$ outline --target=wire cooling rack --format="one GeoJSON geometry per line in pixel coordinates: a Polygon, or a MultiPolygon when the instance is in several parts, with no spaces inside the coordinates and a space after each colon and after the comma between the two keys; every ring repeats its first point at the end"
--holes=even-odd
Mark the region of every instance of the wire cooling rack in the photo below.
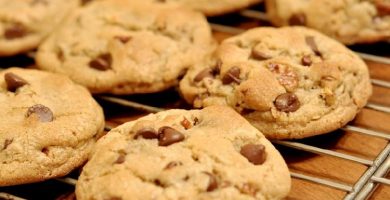
{"type": "MultiPolygon", "coordinates": [[[[367,199],[371,196],[375,199],[390,199],[390,180],[387,175],[390,169],[390,129],[383,128],[380,124],[390,124],[390,121],[379,121],[375,123],[369,122],[369,126],[365,126],[352,122],[329,136],[316,136],[315,139],[288,141],[272,141],[281,152],[289,165],[293,182],[292,192],[296,194],[303,192],[302,188],[294,188],[294,180],[302,185],[313,184],[321,186],[320,188],[330,188],[334,190],[322,189],[326,191],[337,191],[343,195],[335,196],[330,195],[328,199],[343,199],[347,200],[358,199],[367,199]],[[357,166],[362,173],[357,175],[356,180],[346,179],[340,182],[340,175],[323,176],[309,171],[300,172],[295,162],[303,162],[320,157],[319,156],[340,160],[347,166],[357,166]],[[339,141],[342,134],[349,134],[353,137],[366,138],[368,144],[371,140],[380,141],[381,148],[373,155],[364,157],[355,155],[357,153],[342,151],[327,144],[329,137],[339,143],[344,141],[339,141]],[[297,157],[299,161],[289,162],[291,155],[297,157]],[[379,191],[383,193],[386,189],[385,195],[371,195],[379,191]],[[304,155],[301,161],[300,155],[304,155]]],[[[98,101],[103,105],[106,113],[122,111],[121,115],[107,119],[106,131],[126,121],[133,120],[148,113],[155,113],[170,108],[189,108],[179,98],[176,92],[169,91],[162,94],[150,97],[97,96],[98,101]],[[156,100],[164,102],[152,106],[156,100]]],[[[66,177],[29,185],[0,188],[0,199],[12,199],[16,200],[29,199],[76,199],[73,192],[79,172],[78,169],[66,177]]],[[[215,34],[222,39],[242,32],[251,27],[269,24],[265,13],[255,8],[242,11],[232,16],[211,19],[210,24],[215,34]]],[[[381,99],[381,95],[390,96],[390,74],[384,74],[385,79],[371,79],[374,86],[374,100],[381,99]],[[375,95],[375,88],[379,92],[375,95]]],[[[369,64],[390,68],[390,58],[380,55],[380,50],[371,53],[356,52],[369,64]]],[[[362,111],[374,112],[379,116],[384,116],[390,118],[390,102],[370,101],[362,111]]],[[[296,196],[289,199],[313,199],[309,196],[296,196]]],[[[390,52],[386,50],[390,44],[385,42],[385,51],[389,56],[390,52]]],[[[347,173],[341,179],[351,175],[347,173]]],[[[359,49],[359,46],[354,48],[359,49]]]]}

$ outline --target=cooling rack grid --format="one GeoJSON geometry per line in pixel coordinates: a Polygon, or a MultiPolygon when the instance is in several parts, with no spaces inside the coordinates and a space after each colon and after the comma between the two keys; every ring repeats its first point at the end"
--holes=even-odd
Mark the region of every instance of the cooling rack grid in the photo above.
{"type": "MultiPolygon", "coordinates": [[[[390,56],[390,42],[376,45],[351,46],[351,48],[365,60],[369,67],[374,88],[374,92],[369,102],[355,120],[344,127],[332,133],[301,140],[283,141],[272,141],[276,146],[288,163],[293,181],[293,185],[291,193],[287,199],[343,199],[347,200],[358,199],[390,199],[390,178],[388,174],[390,167],[390,58],[385,56],[390,56]]],[[[106,131],[127,121],[133,120],[144,115],[161,111],[170,108],[190,108],[182,102],[175,91],[171,90],[160,94],[142,95],[129,97],[119,96],[96,96],[97,100],[103,105],[107,117],[106,131]]],[[[76,171],[65,177],[47,181],[42,183],[0,188],[0,199],[12,199],[16,200],[27,199],[75,199],[73,191],[80,171],[76,171]]],[[[242,32],[249,28],[258,26],[269,25],[265,13],[257,9],[248,9],[227,17],[209,19],[217,41],[242,32]]]]}

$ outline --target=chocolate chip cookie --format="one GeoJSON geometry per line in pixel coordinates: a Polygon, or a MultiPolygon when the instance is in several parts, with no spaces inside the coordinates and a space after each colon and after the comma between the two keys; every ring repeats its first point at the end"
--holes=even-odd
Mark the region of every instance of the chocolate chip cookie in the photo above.
{"type": "Polygon", "coordinates": [[[259,3],[263,1],[261,0],[150,0],[152,1],[166,3],[177,3],[184,6],[197,10],[203,13],[208,16],[213,16],[220,15],[236,11],[248,7],[257,3],[259,3]]]}
{"type": "Polygon", "coordinates": [[[148,3],[129,0],[122,1],[92,1],[73,13],[67,21],[39,47],[36,58],[38,66],[42,69],[65,74],[78,83],[88,87],[94,93],[111,93],[118,94],[149,93],[163,90],[178,84],[178,80],[188,68],[206,57],[214,48],[215,43],[211,35],[210,27],[202,14],[173,6],[153,3],[148,3]]]}
{"type": "Polygon", "coordinates": [[[9,56],[35,49],[47,35],[53,31],[61,22],[69,11],[78,6],[79,0],[0,0],[0,56],[9,56]]]}
{"type": "Polygon", "coordinates": [[[227,105],[232,107],[240,113],[269,138],[301,138],[329,132],[342,127],[354,117],[366,103],[372,91],[367,66],[357,55],[338,42],[316,31],[301,27],[286,27],[284,28],[256,28],[224,41],[217,50],[216,62],[192,69],[183,79],[180,85],[181,92],[186,100],[198,108],[213,105],[227,105]]]}
{"type": "Polygon", "coordinates": [[[292,25],[304,25],[318,30],[346,44],[363,43],[368,43],[380,41],[389,41],[390,37],[390,0],[351,0],[345,1],[323,0],[267,0],[266,4],[268,16],[272,23],[279,26],[292,25]]]}
{"type": "Polygon", "coordinates": [[[78,200],[91,199],[162,199],[235,199],[281,199],[286,196],[289,191],[291,182],[288,170],[281,156],[268,140],[255,128],[229,107],[209,107],[202,110],[171,110],[150,115],[132,122],[127,123],[116,128],[111,131],[99,141],[91,158],[84,168],[76,186],[76,195],[78,200]]]}
{"type": "Polygon", "coordinates": [[[65,175],[85,162],[97,138],[101,136],[104,123],[104,118],[102,110],[85,88],[75,84],[65,76],[53,74],[46,72],[16,68],[0,71],[0,114],[2,118],[0,124],[0,186],[4,186],[36,182],[65,175]]]}

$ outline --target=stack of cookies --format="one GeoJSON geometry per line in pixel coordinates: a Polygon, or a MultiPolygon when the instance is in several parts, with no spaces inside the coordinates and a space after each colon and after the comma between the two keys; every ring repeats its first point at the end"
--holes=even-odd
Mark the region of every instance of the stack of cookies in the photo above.
{"type": "Polygon", "coordinates": [[[93,1],[71,0],[0,0],[0,56],[10,56],[37,49],[35,56],[36,69],[9,68],[0,72],[2,116],[7,116],[0,125],[0,186],[5,186],[37,182],[65,175],[86,162],[77,184],[76,193],[78,199],[280,199],[287,197],[291,184],[288,169],[282,157],[267,139],[295,139],[331,132],[350,122],[367,102],[372,90],[367,66],[359,57],[342,44],[364,43],[390,39],[390,9],[388,1],[351,1],[341,3],[328,0],[310,1],[266,1],[269,18],[276,25],[304,25],[324,32],[327,36],[315,30],[301,26],[278,28],[255,28],[217,44],[205,16],[215,16],[241,9],[260,2],[260,0],[147,0],[97,0],[93,1]],[[193,106],[195,110],[170,110],[150,115],[124,124],[103,135],[104,117],[102,109],[90,94],[130,95],[160,92],[176,86],[184,100],[193,106]],[[334,18],[325,18],[335,10],[339,10],[334,18]],[[313,12],[313,7],[322,7],[321,12],[313,12]]]}

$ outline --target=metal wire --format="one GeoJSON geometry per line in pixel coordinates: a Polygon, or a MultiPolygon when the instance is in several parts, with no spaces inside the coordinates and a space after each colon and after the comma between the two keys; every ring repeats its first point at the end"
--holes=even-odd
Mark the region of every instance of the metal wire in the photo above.
{"type": "Polygon", "coordinates": [[[274,143],[292,148],[309,152],[321,155],[326,155],[335,157],[351,161],[370,166],[373,164],[373,161],[353,156],[346,154],[341,153],[330,150],[320,148],[301,143],[296,142],[284,141],[273,141],[273,143],[274,143]]]}
{"type": "MultiPolygon", "coordinates": [[[[359,180],[352,186],[348,184],[311,176],[294,172],[291,172],[291,177],[316,183],[348,192],[344,199],[348,200],[357,199],[366,199],[374,189],[376,185],[381,184],[390,185],[390,180],[382,177],[389,170],[390,162],[390,158],[388,158],[390,151],[390,143],[385,147],[374,161],[349,155],[300,143],[287,141],[273,141],[274,143],[288,147],[317,154],[331,156],[366,165],[369,167],[359,180]]],[[[152,113],[163,111],[164,109],[138,103],[115,97],[103,96],[99,96],[100,99],[120,105],[152,113]]],[[[386,133],[350,125],[346,125],[342,130],[363,134],[388,140],[390,140],[390,134],[386,133]]],[[[238,34],[244,32],[244,29],[218,24],[210,24],[213,30],[216,31],[232,34],[238,34]]],[[[259,20],[268,21],[266,14],[263,12],[252,10],[245,10],[240,12],[242,16],[259,20]]],[[[366,60],[390,65],[390,59],[388,58],[364,53],[356,52],[364,59],[366,60]]],[[[368,103],[365,107],[385,113],[390,113],[390,109],[389,107],[372,103],[368,103]]],[[[390,82],[376,79],[372,79],[372,84],[390,89],[390,82]]],[[[66,177],[55,179],[56,180],[73,186],[77,183],[77,179],[66,177]]],[[[9,194],[0,192],[0,198],[8,199],[23,200],[25,199],[9,194]]],[[[112,126],[106,125],[104,130],[108,131],[112,129],[112,126]]]]}
{"type": "Polygon", "coordinates": [[[390,180],[386,178],[378,177],[373,176],[371,179],[376,182],[388,185],[389,187],[390,185],[390,180]]]}
{"type": "Polygon", "coordinates": [[[0,192],[0,199],[11,200],[26,200],[26,199],[16,196],[14,196],[14,195],[2,192],[0,192]]]}
{"type": "Polygon", "coordinates": [[[372,130],[359,127],[351,125],[346,125],[345,127],[341,128],[342,130],[347,131],[354,131],[352,132],[363,134],[372,136],[388,140],[390,140],[390,134],[382,132],[372,130]]]}
{"type": "Polygon", "coordinates": [[[154,107],[138,103],[115,97],[102,96],[98,97],[100,98],[107,101],[121,105],[133,108],[135,109],[144,111],[152,113],[156,113],[162,111],[164,111],[164,109],[156,107],[154,107]]]}
{"type": "Polygon", "coordinates": [[[353,191],[346,195],[344,199],[344,200],[365,199],[368,197],[370,193],[374,191],[374,186],[373,184],[369,182],[372,176],[374,175],[384,162],[387,156],[389,155],[390,151],[390,142],[381,152],[374,161],[374,164],[365,171],[365,172],[355,184],[353,188],[353,191]]]}
{"type": "Polygon", "coordinates": [[[376,79],[371,79],[372,84],[376,85],[381,87],[390,88],[390,82],[376,79]]]}
{"type": "Polygon", "coordinates": [[[291,177],[300,179],[308,181],[317,183],[331,187],[345,191],[349,191],[348,192],[352,191],[352,186],[342,183],[340,183],[324,179],[315,177],[309,176],[306,175],[293,172],[290,172],[291,176],[291,177]]]}
{"type": "Polygon", "coordinates": [[[240,16],[241,15],[248,18],[256,19],[264,21],[269,21],[269,20],[265,12],[262,12],[254,10],[250,10],[246,9],[248,10],[244,10],[240,12],[240,16]]]}
{"type": "Polygon", "coordinates": [[[77,182],[77,180],[73,178],[67,177],[65,178],[60,178],[54,179],[63,183],[64,183],[75,186],[77,182]]]}

